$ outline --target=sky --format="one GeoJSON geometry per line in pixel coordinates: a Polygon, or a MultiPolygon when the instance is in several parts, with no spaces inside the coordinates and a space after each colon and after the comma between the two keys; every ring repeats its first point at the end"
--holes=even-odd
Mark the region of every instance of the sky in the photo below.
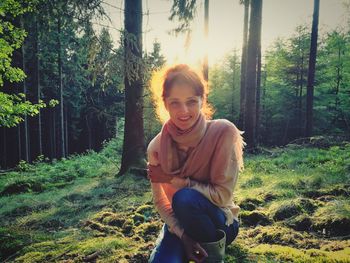
{"type": "MultiPolygon", "coordinates": [[[[168,19],[172,2],[171,0],[142,0],[144,16],[143,17],[143,47],[144,51],[151,51],[155,40],[160,41],[162,53],[170,64],[175,63],[184,63],[195,64],[203,55],[207,47],[209,55],[209,64],[218,63],[226,54],[235,49],[240,52],[242,46],[243,32],[243,23],[244,9],[243,5],[239,5],[239,0],[209,0],[209,36],[206,42],[204,38],[204,25],[203,21],[204,15],[204,0],[197,0],[198,4],[197,13],[192,25],[193,32],[191,46],[186,50],[184,46],[185,42],[185,36],[183,35],[176,37],[168,33],[171,29],[175,28],[176,24],[168,19]]],[[[280,37],[287,38],[291,36],[298,25],[312,23],[313,5],[313,0],[263,0],[262,29],[262,52],[272,45],[275,40],[280,37]]],[[[326,32],[339,27],[344,27],[348,22],[346,15],[346,10],[344,3],[350,5],[350,0],[320,0],[319,28],[320,32],[326,32]]],[[[110,28],[110,33],[117,44],[119,37],[119,29],[123,29],[123,0],[104,0],[104,6],[108,15],[109,15],[112,21],[99,21],[99,24],[106,25],[110,28]]]]}

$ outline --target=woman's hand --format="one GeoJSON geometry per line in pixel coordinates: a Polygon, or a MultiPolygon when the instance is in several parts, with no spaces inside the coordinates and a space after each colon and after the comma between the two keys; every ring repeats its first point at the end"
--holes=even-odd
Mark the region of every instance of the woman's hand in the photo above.
{"type": "Polygon", "coordinates": [[[191,260],[196,262],[203,262],[203,261],[208,255],[205,250],[201,247],[199,243],[190,238],[187,234],[183,233],[181,239],[184,245],[184,246],[188,260],[191,260]]]}
{"type": "Polygon", "coordinates": [[[148,164],[148,177],[152,183],[170,183],[171,179],[172,181],[173,176],[170,175],[165,173],[162,169],[160,165],[152,165],[148,164]]]}

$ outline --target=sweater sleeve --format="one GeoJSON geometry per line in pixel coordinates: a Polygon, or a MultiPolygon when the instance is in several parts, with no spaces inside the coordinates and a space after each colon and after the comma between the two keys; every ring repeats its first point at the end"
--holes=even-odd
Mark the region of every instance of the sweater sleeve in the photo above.
{"type": "Polygon", "coordinates": [[[211,161],[210,170],[210,182],[201,182],[191,179],[189,182],[189,187],[195,189],[208,198],[211,202],[220,207],[224,207],[231,204],[233,192],[238,176],[239,171],[243,165],[242,160],[242,148],[244,143],[239,130],[234,126],[228,126],[220,137],[216,147],[215,152],[211,161]]]}
{"type": "MultiPolygon", "coordinates": [[[[162,219],[169,227],[169,231],[175,234],[180,238],[181,238],[184,231],[174,214],[172,207],[171,202],[166,194],[167,188],[171,185],[163,183],[151,183],[154,204],[157,211],[162,219]]],[[[159,142],[156,136],[151,142],[148,147],[147,152],[148,158],[148,162],[152,165],[158,165],[159,163],[157,155],[158,142],[159,142]]]]}

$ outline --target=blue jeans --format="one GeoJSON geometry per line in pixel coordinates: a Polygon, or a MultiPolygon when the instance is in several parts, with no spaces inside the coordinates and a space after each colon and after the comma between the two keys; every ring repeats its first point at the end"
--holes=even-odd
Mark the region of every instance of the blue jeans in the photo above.
{"type": "MultiPolygon", "coordinates": [[[[239,224],[236,220],[229,226],[225,225],[226,218],[222,210],[216,206],[203,195],[199,192],[190,188],[183,188],[174,194],[172,202],[172,207],[176,217],[185,230],[185,233],[198,242],[211,242],[216,240],[216,230],[220,229],[226,232],[226,246],[233,242],[237,235],[238,234],[239,224]]],[[[149,262],[154,263],[180,263],[187,262],[184,248],[181,240],[175,235],[170,232],[165,224],[158,238],[156,247],[152,252],[149,262]]]]}

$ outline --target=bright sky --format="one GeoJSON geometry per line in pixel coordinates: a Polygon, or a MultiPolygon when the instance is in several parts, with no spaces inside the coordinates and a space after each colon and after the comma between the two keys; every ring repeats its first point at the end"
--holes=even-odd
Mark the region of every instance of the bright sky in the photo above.
{"type": "MultiPolygon", "coordinates": [[[[161,44],[162,53],[167,59],[169,63],[180,62],[193,64],[201,58],[206,48],[206,45],[203,36],[204,0],[198,0],[199,6],[193,26],[192,44],[186,52],[184,47],[185,39],[184,35],[177,37],[168,34],[168,31],[176,27],[175,23],[168,20],[169,15],[172,2],[171,0],[143,0],[143,10],[146,14],[149,9],[149,15],[144,15],[143,20],[144,35],[143,42],[143,47],[146,52],[152,50],[154,40],[157,39],[161,44]]],[[[209,52],[209,63],[212,64],[218,62],[226,54],[234,49],[240,50],[242,45],[244,5],[239,5],[239,0],[209,0],[209,39],[207,43],[209,52]]],[[[262,31],[262,47],[263,51],[279,37],[288,37],[292,35],[297,25],[304,24],[311,24],[313,9],[313,0],[263,0],[262,31]]],[[[319,27],[320,31],[327,31],[339,27],[344,27],[347,23],[346,10],[344,3],[350,5],[350,0],[320,0],[320,6],[319,27]]],[[[111,27],[123,29],[123,0],[104,0],[110,5],[104,4],[108,13],[112,20],[111,23],[105,21],[99,22],[111,27]]],[[[116,42],[119,38],[119,31],[111,29],[110,31],[116,42]]]]}

